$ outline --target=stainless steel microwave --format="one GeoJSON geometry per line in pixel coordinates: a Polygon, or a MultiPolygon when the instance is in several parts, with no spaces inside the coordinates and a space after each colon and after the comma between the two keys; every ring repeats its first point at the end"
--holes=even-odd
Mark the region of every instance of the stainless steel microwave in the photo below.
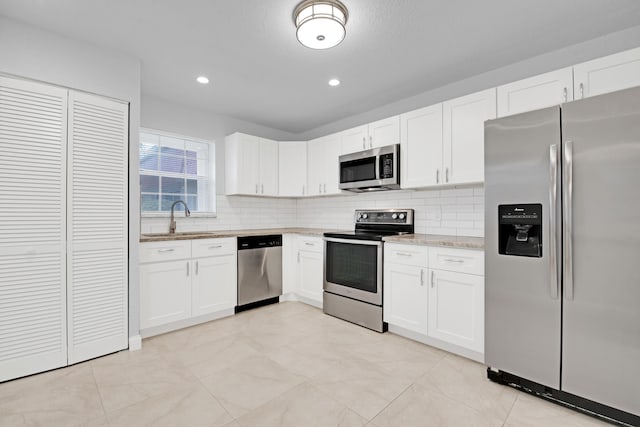
{"type": "Polygon", "coordinates": [[[339,189],[357,192],[400,189],[400,144],[391,145],[343,155],[339,157],[339,189]]]}

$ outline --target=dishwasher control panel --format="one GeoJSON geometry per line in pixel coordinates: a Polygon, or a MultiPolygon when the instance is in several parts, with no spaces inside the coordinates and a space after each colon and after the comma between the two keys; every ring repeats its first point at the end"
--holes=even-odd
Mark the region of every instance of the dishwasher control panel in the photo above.
{"type": "Polygon", "coordinates": [[[238,237],[238,250],[255,249],[262,248],[275,247],[282,246],[282,235],[260,235],[258,236],[244,236],[238,237]]]}

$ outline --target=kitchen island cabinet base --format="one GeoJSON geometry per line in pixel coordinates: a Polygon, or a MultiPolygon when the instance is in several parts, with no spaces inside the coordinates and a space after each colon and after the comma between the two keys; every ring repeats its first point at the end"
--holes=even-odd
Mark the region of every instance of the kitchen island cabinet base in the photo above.
{"type": "Polygon", "coordinates": [[[476,361],[480,363],[484,363],[484,354],[434,338],[409,330],[389,323],[388,328],[388,332],[413,340],[432,347],[438,348],[451,353],[476,361]]]}

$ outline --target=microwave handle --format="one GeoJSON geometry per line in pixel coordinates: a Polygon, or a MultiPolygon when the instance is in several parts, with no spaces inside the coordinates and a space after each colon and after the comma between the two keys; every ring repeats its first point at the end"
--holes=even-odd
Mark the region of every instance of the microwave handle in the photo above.
{"type": "Polygon", "coordinates": [[[375,178],[376,180],[380,180],[381,178],[380,163],[382,159],[380,156],[376,156],[375,167],[375,178]]]}

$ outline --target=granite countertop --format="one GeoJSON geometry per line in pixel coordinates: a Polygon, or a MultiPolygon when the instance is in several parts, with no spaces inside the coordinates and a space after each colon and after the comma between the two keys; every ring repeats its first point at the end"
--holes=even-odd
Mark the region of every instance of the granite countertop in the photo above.
{"type": "Polygon", "coordinates": [[[383,239],[385,242],[407,244],[447,247],[469,249],[484,249],[484,238],[478,237],[455,236],[422,234],[406,234],[408,235],[388,236],[383,239]]]}
{"type": "Polygon", "coordinates": [[[237,230],[205,231],[189,232],[177,232],[173,234],[164,233],[142,234],[140,238],[140,242],[154,242],[161,241],[186,240],[212,238],[220,238],[244,236],[266,235],[275,234],[281,234],[290,233],[322,237],[325,232],[338,231],[346,231],[344,230],[294,227],[295,228],[259,229],[237,230]]]}
{"type": "MultiPolygon", "coordinates": [[[[178,232],[172,235],[167,233],[147,234],[142,234],[140,238],[140,242],[151,242],[181,240],[203,239],[208,238],[222,238],[244,236],[266,235],[275,234],[284,234],[288,233],[322,237],[325,232],[348,232],[352,230],[344,230],[313,228],[295,227],[290,228],[259,229],[237,230],[206,231],[188,232],[178,232]]],[[[383,239],[385,242],[396,243],[471,249],[484,249],[484,238],[474,237],[440,235],[418,234],[408,234],[397,236],[388,236],[383,239]]]]}

